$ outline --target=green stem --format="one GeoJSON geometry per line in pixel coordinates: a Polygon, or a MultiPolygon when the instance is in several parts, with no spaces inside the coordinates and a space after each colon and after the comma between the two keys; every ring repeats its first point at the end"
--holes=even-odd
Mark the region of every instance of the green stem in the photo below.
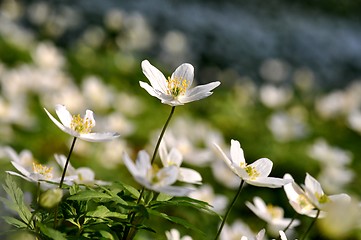
{"type": "MultiPolygon", "coordinates": [[[[70,161],[70,158],[72,154],[75,144],[77,137],[74,137],[74,138],[71,145],[67,158],[63,171],[59,185],[60,190],[61,189],[63,184],[67,168],[70,161]]],[[[54,216],[54,228],[56,228],[57,222],[58,213],[59,205],[57,205],[55,209],[54,216]]]]}
{"type": "MultiPolygon", "coordinates": [[[[173,115],[175,110],[175,106],[172,106],[171,111],[162,129],[159,137],[154,150],[153,153],[151,160],[151,165],[154,163],[159,147],[164,135],[166,130],[173,115]]],[[[131,239],[134,237],[135,233],[135,230],[132,226],[130,229],[128,226],[125,230],[123,238],[123,240],[130,239],[131,239]],[[128,238],[128,234],[129,235],[130,238],[128,238]],[[132,232],[130,235],[129,234],[131,232],[132,232]]],[[[146,188],[142,187],[140,194],[137,200],[137,205],[139,204],[144,194],[146,188]]],[[[131,225],[133,223],[135,216],[135,212],[131,212],[129,216],[131,225]]]]}
{"type": "Polygon", "coordinates": [[[227,211],[225,215],[219,228],[215,238],[213,239],[217,240],[220,235],[221,232],[227,219],[229,214],[237,199],[240,194],[244,184],[244,182],[242,179],[238,190],[227,211]]]}
{"type": "Polygon", "coordinates": [[[317,212],[315,217],[308,228],[305,233],[301,239],[302,240],[304,240],[314,225],[319,216],[320,212],[320,209],[317,209],[317,212]]]}
{"type": "Polygon", "coordinates": [[[60,183],[59,184],[59,188],[62,188],[63,183],[65,176],[68,165],[70,161],[70,158],[72,154],[75,144],[77,137],[73,137],[75,138],[73,139],[71,147],[66,161],[63,171],[60,183]]]}

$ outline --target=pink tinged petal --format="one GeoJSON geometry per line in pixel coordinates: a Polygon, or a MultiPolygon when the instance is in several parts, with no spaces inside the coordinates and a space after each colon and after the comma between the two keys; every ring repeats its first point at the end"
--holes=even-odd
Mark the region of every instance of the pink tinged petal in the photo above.
{"type": "Polygon", "coordinates": [[[188,86],[191,86],[194,76],[194,68],[191,64],[187,63],[183,63],[175,70],[171,77],[171,79],[177,79],[181,81],[183,80],[187,80],[188,86]]]}
{"type": "Polygon", "coordinates": [[[144,60],[143,62],[142,60],[141,66],[144,74],[148,79],[150,81],[151,85],[153,88],[162,92],[166,93],[167,89],[167,81],[165,77],[157,68],[150,64],[148,60],[144,60]]]}
{"type": "Polygon", "coordinates": [[[183,182],[195,184],[201,184],[202,178],[200,174],[196,171],[192,169],[186,168],[180,168],[179,171],[178,180],[183,182]]]}
{"type": "Polygon", "coordinates": [[[259,177],[268,177],[271,172],[273,166],[273,162],[267,158],[262,158],[258,160],[257,160],[253,163],[248,166],[255,168],[254,169],[259,173],[259,177]]]}
{"type": "Polygon", "coordinates": [[[103,142],[110,141],[116,138],[120,137],[120,134],[115,132],[104,132],[102,133],[94,133],[80,134],[76,134],[74,133],[70,135],[74,135],[72,136],[77,137],[80,139],[91,142],[103,142]]]}
{"type": "Polygon", "coordinates": [[[231,139],[231,145],[230,150],[231,160],[236,166],[241,167],[243,168],[246,162],[245,161],[243,149],[242,149],[240,144],[239,141],[231,139]]]}
{"type": "Polygon", "coordinates": [[[90,120],[91,124],[90,127],[93,128],[96,124],[96,122],[93,115],[93,111],[89,110],[86,110],[86,113],[84,117],[84,123],[88,120],[90,120]]]}
{"type": "Polygon", "coordinates": [[[58,104],[55,107],[55,109],[56,113],[59,118],[59,119],[64,126],[70,128],[71,123],[73,118],[69,111],[68,111],[64,105],[58,104]]]}

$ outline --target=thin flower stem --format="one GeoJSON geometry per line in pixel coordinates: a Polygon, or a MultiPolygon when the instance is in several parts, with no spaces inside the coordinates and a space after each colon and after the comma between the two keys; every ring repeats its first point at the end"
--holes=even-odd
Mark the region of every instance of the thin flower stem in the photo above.
{"type": "Polygon", "coordinates": [[[220,235],[221,232],[227,219],[229,214],[237,199],[240,194],[244,184],[244,182],[242,179],[238,190],[235,196],[227,210],[227,211],[224,217],[220,226],[216,235],[214,239],[217,240],[220,235]]]}
{"type": "MultiPolygon", "coordinates": [[[[298,215],[298,213],[295,213],[289,224],[283,229],[283,232],[286,233],[286,232],[290,227],[298,215]]],[[[281,238],[281,236],[277,236],[279,237],[275,240],[280,240],[281,238]]]]}
{"type": "Polygon", "coordinates": [[[59,188],[62,188],[63,183],[65,176],[68,165],[70,161],[70,158],[72,154],[75,144],[77,137],[73,137],[75,138],[73,139],[71,147],[66,161],[63,171],[60,183],[59,184],[59,188]]]}
{"type": "MultiPolygon", "coordinates": [[[[63,171],[60,183],[59,184],[59,188],[61,189],[63,184],[67,168],[70,161],[70,158],[72,154],[75,144],[77,137],[74,137],[74,138],[71,145],[67,158],[63,171]]],[[[59,205],[57,204],[55,209],[54,216],[54,228],[55,228],[57,224],[57,220],[58,214],[59,205]]]]}
{"type": "Polygon", "coordinates": [[[302,240],[304,240],[314,225],[319,216],[320,212],[320,209],[318,209],[315,217],[308,228],[305,233],[301,239],[302,240]]]}
{"type": "MultiPolygon", "coordinates": [[[[172,106],[170,114],[164,125],[160,134],[153,153],[151,160],[151,165],[154,163],[159,147],[164,135],[166,130],[173,115],[175,110],[175,106],[172,106]]],[[[130,227],[132,228],[127,227],[125,230],[123,238],[123,240],[130,239],[134,238],[135,232],[134,228],[130,227]]],[[[137,200],[137,205],[139,204],[144,194],[146,188],[142,187],[140,194],[137,200]]],[[[135,212],[131,212],[129,216],[131,225],[133,223],[135,216],[135,212]]]]}

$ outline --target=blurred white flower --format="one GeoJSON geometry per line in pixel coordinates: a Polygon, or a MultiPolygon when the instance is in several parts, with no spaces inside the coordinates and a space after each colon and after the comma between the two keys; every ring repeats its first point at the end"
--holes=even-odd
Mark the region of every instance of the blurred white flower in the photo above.
{"type": "MultiPolygon", "coordinates": [[[[41,188],[50,188],[55,186],[47,182],[60,183],[60,177],[58,177],[59,173],[53,170],[53,167],[49,167],[41,164],[36,161],[33,157],[32,153],[28,150],[24,150],[18,154],[10,147],[6,147],[4,150],[7,154],[11,160],[11,164],[19,171],[19,173],[11,171],[5,171],[12,175],[18,176],[30,182],[41,183],[41,188]]],[[[74,178],[68,177],[63,180],[66,182],[72,181],[74,178]]]]}
{"type": "Polygon", "coordinates": [[[193,191],[188,195],[191,198],[206,202],[210,205],[211,205],[213,210],[219,214],[223,214],[226,207],[228,203],[228,198],[225,196],[217,194],[215,194],[213,189],[211,185],[205,184],[193,191]]]}
{"type": "Polygon", "coordinates": [[[251,230],[249,226],[240,220],[236,220],[231,226],[227,224],[225,224],[223,229],[220,235],[220,240],[226,240],[241,239],[242,237],[246,237],[250,239],[254,238],[254,237],[256,234],[251,230]]]}
{"type": "MultiPolygon", "coordinates": [[[[248,208],[253,212],[261,219],[268,223],[268,229],[273,235],[277,235],[279,231],[284,229],[291,223],[292,219],[288,218],[284,218],[284,212],[283,208],[269,204],[267,206],[264,201],[259,197],[254,197],[253,200],[253,205],[250,201],[245,203],[248,208]]],[[[301,221],[297,220],[293,220],[292,224],[288,227],[291,229],[299,225],[301,221]]]]}
{"type": "Polygon", "coordinates": [[[348,114],[347,121],[348,125],[351,129],[356,131],[357,132],[361,134],[361,111],[359,110],[354,110],[348,114]]]}
{"type": "Polygon", "coordinates": [[[124,152],[123,157],[123,161],[126,166],[131,174],[137,182],[146,188],[153,190],[153,191],[166,193],[173,196],[184,196],[194,189],[186,187],[174,186],[170,186],[177,181],[179,170],[177,166],[171,166],[160,168],[159,169],[156,165],[152,166],[150,160],[148,153],[143,150],[138,153],[138,156],[135,163],[132,161],[126,152],[124,152]]]}
{"type": "MultiPolygon", "coordinates": [[[[104,181],[98,180],[95,179],[95,174],[93,170],[87,167],[81,167],[76,169],[72,166],[70,162],[69,161],[67,168],[66,175],[64,176],[67,176],[72,179],[72,182],[66,182],[66,184],[70,185],[74,182],[78,184],[92,185],[94,184],[101,185],[105,185],[110,183],[104,181]]],[[[55,159],[61,168],[63,170],[65,166],[67,158],[63,155],[56,154],[54,155],[55,159]]]]}
{"type": "Polygon", "coordinates": [[[95,120],[93,116],[93,112],[90,110],[86,110],[86,113],[83,119],[80,115],[76,115],[72,116],[69,112],[64,105],[57,104],[55,108],[57,114],[61,122],[57,121],[44,107],[44,109],[52,121],[63,131],[75,137],[86,141],[95,142],[99,142],[112,140],[120,136],[118,133],[113,132],[91,133],[92,128],[96,125],[95,120]]]}
{"type": "Polygon", "coordinates": [[[319,161],[324,164],[328,165],[338,166],[342,166],[351,162],[352,157],[352,153],[343,149],[329,145],[325,139],[317,139],[313,145],[309,148],[308,155],[314,159],[319,161]]]}
{"type": "Polygon", "coordinates": [[[173,228],[173,229],[170,230],[165,232],[167,239],[168,240],[192,240],[192,237],[188,236],[188,235],[181,237],[179,232],[178,230],[173,228]]]}
{"type": "Polygon", "coordinates": [[[106,85],[97,77],[93,76],[89,76],[82,81],[82,92],[85,98],[87,103],[92,106],[94,106],[95,109],[100,110],[105,110],[109,109],[114,99],[114,91],[111,87],[106,85]]]}
{"type": "Polygon", "coordinates": [[[165,143],[164,142],[160,144],[159,151],[160,158],[164,167],[174,166],[178,168],[178,173],[177,180],[188,183],[197,184],[201,184],[202,178],[200,174],[196,171],[192,169],[188,168],[181,167],[181,165],[183,161],[183,157],[181,153],[175,148],[171,148],[170,152],[168,152],[167,148],[165,143]]]}
{"type": "Polygon", "coordinates": [[[272,59],[268,59],[263,62],[260,68],[260,74],[262,77],[264,79],[271,82],[280,82],[284,81],[287,77],[289,73],[289,66],[286,62],[279,59],[271,58],[272,59]]]}
{"type": "Polygon", "coordinates": [[[267,124],[268,127],[271,131],[276,140],[281,142],[285,142],[297,139],[299,139],[306,136],[308,132],[308,129],[306,125],[301,118],[282,112],[277,112],[272,114],[270,118],[268,119],[267,124]]]}
{"type": "Polygon", "coordinates": [[[282,87],[277,87],[273,85],[268,84],[266,85],[262,85],[260,88],[260,99],[262,103],[266,106],[270,108],[276,108],[281,107],[285,105],[292,99],[293,95],[292,90],[288,88],[282,87]]]}
{"type": "Polygon", "coordinates": [[[351,169],[346,168],[343,166],[326,165],[321,168],[321,170],[317,178],[318,178],[321,184],[326,191],[330,193],[336,193],[344,190],[346,185],[352,182],[353,179],[355,175],[355,172],[351,169]]]}
{"type": "Polygon", "coordinates": [[[173,106],[183,105],[183,104],[199,100],[209,96],[213,93],[210,91],[220,85],[220,82],[213,82],[205,85],[201,85],[191,88],[193,82],[194,74],[194,69],[192,65],[187,63],[182,64],[175,70],[170,78],[166,79],[164,75],[156,68],[150,64],[148,60],[142,61],[142,66],[143,72],[150,82],[151,86],[147,83],[140,81],[140,86],[146,90],[150,95],[156,97],[162,101],[162,103],[167,104],[173,106]]]}
{"type": "Polygon", "coordinates": [[[235,140],[231,140],[231,145],[230,152],[231,158],[228,157],[219,146],[215,144],[216,148],[220,154],[221,158],[225,161],[231,170],[243,180],[249,184],[255,186],[275,188],[281,187],[286,184],[290,182],[289,180],[280,178],[268,177],[272,169],[273,164],[272,161],[266,158],[262,158],[249,165],[245,162],[244,154],[239,142],[235,140]]]}
{"type": "Polygon", "coordinates": [[[242,235],[241,240],[263,240],[265,235],[265,229],[261,229],[257,234],[258,235],[250,237],[244,236],[243,237],[242,235]]]}
{"type": "Polygon", "coordinates": [[[213,175],[215,179],[216,180],[223,185],[231,189],[238,189],[240,185],[241,179],[236,175],[234,173],[223,160],[219,159],[218,159],[213,162],[212,163],[211,167],[213,175]]]}
{"type": "Polygon", "coordinates": [[[48,69],[59,69],[63,67],[65,60],[63,56],[57,48],[50,42],[42,42],[44,43],[39,43],[33,52],[32,55],[33,61],[34,59],[35,64],[41,68],[48,69]]]}

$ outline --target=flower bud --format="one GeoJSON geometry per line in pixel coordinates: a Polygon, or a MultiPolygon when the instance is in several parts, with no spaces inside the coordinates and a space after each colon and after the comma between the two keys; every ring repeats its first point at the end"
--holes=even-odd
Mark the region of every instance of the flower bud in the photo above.
{"type": "Polygon", "coordinates": [[[39,201],[40,206],[44,207],[45,208],[52,208],[56,206],[61,200],[63,196],[63,192],[62,190],[58,188],[53,188],[55,189],[50,189],[41,194],[39,201]]]}

